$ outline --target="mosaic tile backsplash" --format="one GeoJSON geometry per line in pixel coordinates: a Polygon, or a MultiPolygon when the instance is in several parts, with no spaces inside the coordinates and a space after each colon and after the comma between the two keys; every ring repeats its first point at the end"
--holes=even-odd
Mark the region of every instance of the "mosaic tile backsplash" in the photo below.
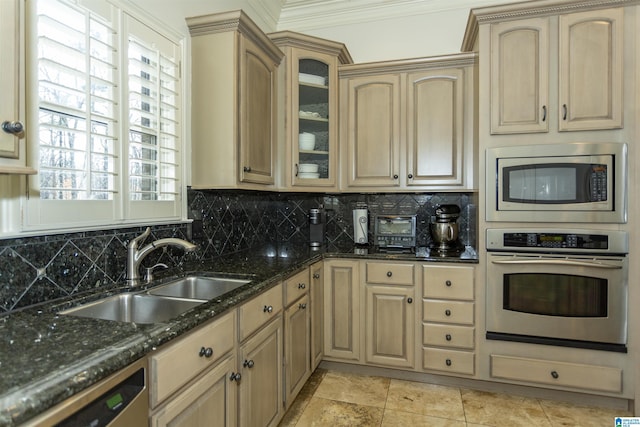
{"type": "MultiPolygon", "coordinates": [[[[227,190],[221,191],[201,191],[189,190],[188,195],[188,209],[192,224],[153,226],[151,235],[146,242],[165,237],[176,237],[192,241],[198,245],[197,252],[187,253],[171,247],[153,252],[142,262],[145,267],[160,262],[167,264],[172,274],[181,269],[186,260],[214,259],[235,252],[267,247],[283,248],[309,244],[309,208],[323,208],[326,215],[326,244],[331,248],[347,250],[353,246],[352,209],[362,204],[367,205],[371,217],[378,213],[417,214],[417,246],[428,246],[431,240],[428,225],[437,204],[458,204],[462,211],[458,221],[461,243],[475,247],[476,241],[475,194],[466,193],[370,194],[326,195],[314,193],[271,193],[227,190]]],[[[0,240],[0,314],[36,304],[123,281],[126,261],[126,246],[129,240],[144,232],[144,227],[130,228],[0,240]]]]}

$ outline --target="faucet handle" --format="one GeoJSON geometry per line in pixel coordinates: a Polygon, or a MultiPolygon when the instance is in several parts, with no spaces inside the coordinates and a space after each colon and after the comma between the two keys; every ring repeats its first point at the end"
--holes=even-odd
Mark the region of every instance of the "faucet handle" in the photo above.
{"type": "Polygon", "coordinates": [[[163,263],[158,263],[150,267],[144,269],[146,270],[145,277],[145,282],[148,283],[152,281],[153,279],[153,271],[157,268],[169,269],[167,265],[163,263]]]}

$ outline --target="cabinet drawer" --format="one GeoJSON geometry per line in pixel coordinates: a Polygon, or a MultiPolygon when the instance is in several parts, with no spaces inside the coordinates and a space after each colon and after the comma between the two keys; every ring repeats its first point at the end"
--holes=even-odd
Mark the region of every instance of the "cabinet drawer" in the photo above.
{"type": "Polygon", "coordinates": [[[269,321],[276,317],[277,314],[281,312],[283,304],[282,289],[282,283],[259,295],[243,305],[239,309],[239,334],[241,342],[269,321]]]}
{"type": "Polygon", "coordinates": [[[429,370],[435,370],[463,374],[474,375],[474,353],[470,352],[451,350],[428,348],[423,348],[423,368],[429,370]]]}
{"type": "Polygon", "coordinates": [[[423,325],[423,344],[430,346],[453,347],[457,348],[472,349],[474,348],[474,343],[475,329],[471,327],[453,325],[435,324],[427,323],[423,325]]]}
{"type": "Polygon", "coordinates": [[[610,392],[622,392],[622,370],[618,368],[562,362],[498,355],[491,355],[491,377],[500,378],[552,385],[610,392]]]}
{"type": "Polygon", "coordinates": [[[423,300],[423,320],[428,322],[449,323],[468,325],[474,325],[474,303],[470,302],[451,301],[441,300],[423,300]]]}
{"type": "Polygon", "coordinates": [[[389,263],[373,262],[366,262],[366,279],[367,283],[395,284],[402,285],[414,285],[414,272],[415,266],[411,264],[389,263]]]}
{"type": "Polygon", "coordinates": [[[211,365],[234,348],[235,336],[235,310],[219,319],[178,340],[151,357],[151,402],[153,407],[185,384],[203,370],[211,365]],[[209,349],[212,351],[210,356],[204,355],[209,349]]]}
{"type": "Polygon", "coordinates": [[[285,306],[288,306],[303,295],[308,292],[309,288],[309,273],[308,269],[303,270],[305,271],[300,272],[289,278],[284,281],[285,301],[285,306]]]}
{"type": "Polygon", "coordinates": [[[430,266],[423,266],[423,297],[428,298],[457,299],[464,300],[474,300],[474,267],[430,266]]]}

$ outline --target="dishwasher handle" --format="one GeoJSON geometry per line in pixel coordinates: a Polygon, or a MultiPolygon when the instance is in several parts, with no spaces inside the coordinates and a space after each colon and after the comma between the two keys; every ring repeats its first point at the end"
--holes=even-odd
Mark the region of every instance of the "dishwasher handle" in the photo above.
{"type": "Polygon", "coordinates": [[[553,265],[576,266],[607,269],[621,269],[622,265],[617,265],[605,264],[597,262],[566,259],[557,259],[541,258],[535,259],[515,258],[513,259],[492,260],[490,261],[494,264],[523,265],[553,265]]]}

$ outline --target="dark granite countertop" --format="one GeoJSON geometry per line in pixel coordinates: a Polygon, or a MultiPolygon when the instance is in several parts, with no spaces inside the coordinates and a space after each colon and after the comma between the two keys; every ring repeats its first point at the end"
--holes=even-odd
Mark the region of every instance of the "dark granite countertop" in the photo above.
{"type": "MultiPolygon", "coordinates": [[[[41,304],[35,307],[10,313],[0,318],[0,426],[10,426],[22,423],[146,355],[154,349],[280,282],[279,281],[324,258],[387,259],[411,261],[477,263],[473,253],[457,257],[429,257],[428,252],[408,253],[381,253],[360,248],[350,248],[339,251],[320,249],[282,247],[277,249],[268,248],[243,252],[207,263],[200,263],[187,266],[189,272],[201,274],[216,273],[254,275],[251,283],[197,307],[170,321],[154,324],[125,323],[63,315],[57,313],[62,310],[110,295],[132,291],[124,287],[103,288],[99,291],[41,304]]],[[[176,277],[154,281],[153,287],[176,277]]],[[[141,286],[134,292],[146,290],[141,286]]]]}

